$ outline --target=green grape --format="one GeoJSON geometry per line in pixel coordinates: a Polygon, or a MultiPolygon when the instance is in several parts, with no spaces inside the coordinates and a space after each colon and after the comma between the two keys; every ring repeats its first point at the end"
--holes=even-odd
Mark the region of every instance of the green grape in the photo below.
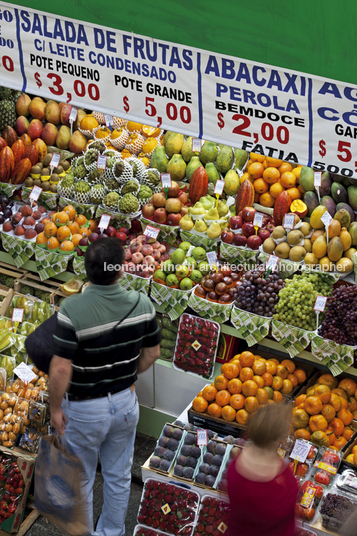
{"type": "Polygon", "coordinates": [[[317,294],[322,294],[327,291],[327,286],[326,282],[320,280],[319,274],[305,273],[301,275],[295,274],[291,280],[286,280],[284,289],[281,289],[279,293],[279,301],[275,307],[276,311],[274,318],[282,322],[307,330],[312,331],[316,329],[316,314],[313,308],[317,294]]]}

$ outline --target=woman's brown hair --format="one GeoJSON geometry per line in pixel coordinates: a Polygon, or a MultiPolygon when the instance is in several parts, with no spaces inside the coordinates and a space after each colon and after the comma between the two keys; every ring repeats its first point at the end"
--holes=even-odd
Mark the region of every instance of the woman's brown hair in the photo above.
{"type": "Polygon", "coordinates": [[[248,435],[250,440],[257,446],[261,448],[268,448],[270,447],[284,438],[289,434],[290,424],[290,409],[285,403],[267,405],[260,408],[252,415],[248,427],[248,435]]]}

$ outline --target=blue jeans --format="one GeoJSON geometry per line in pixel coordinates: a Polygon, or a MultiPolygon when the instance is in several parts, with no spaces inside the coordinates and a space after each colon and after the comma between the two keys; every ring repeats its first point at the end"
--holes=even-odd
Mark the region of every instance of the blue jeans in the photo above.
{"type": "Polygon", "coordinates": [[[84,481],[82,490],[83,504],[88,513],[91,535],[98,536],[121,536],[125,534],[125,522],[130,492],[131,474],[136,428],[139,417],[139,408],[136,393],[129,388],[118,393],[101,398],[79,401],[73,401],[63,400],[62,408],[68,419],[65,434],[66,448],[82,460],[84,473],[84,481]],[[102,512],[97,525],[96,532],[93,531],[93,486],[95,478],[99,453],[104,481],[103,492],[103,505],[102,512]]]}

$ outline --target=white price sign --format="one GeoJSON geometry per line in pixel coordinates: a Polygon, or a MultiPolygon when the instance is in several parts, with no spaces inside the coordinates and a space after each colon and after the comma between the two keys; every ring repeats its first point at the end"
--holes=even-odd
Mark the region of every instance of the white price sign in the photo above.
{"type": "Polygon", "coordinates": [[[14,369],[14,373],[26,384],[31,383],[31,381],[37,378],[36,374],[24,363],[22,362],[14,369]]]}
{"type": "Polygon", "coordinates": [[[161,177],[162,188],[170,188],[172,185],[171,177],[170,173],[163,173],[159,176],[161,177]]]}
{"type": "Polygon", "coordinates": [[[35,201],[37,201],[42,191],[42,188],[38,186],[34,186],[29,196],[29,199],[35,201]]]}
{"type": "Polygon", "coordinates": [[[280,258],[274,255],[269,255],[269,257],[266,264],[266,270],[269,270],[274,271],[276,268],[280,258]]]}
{"type": "Polygon", "coordinates": [[[110,221],[111,218],[110,215],[103,214],[101,217],[98,227],[104,230],[108,228],[110,221]]]}
{"type": "Polygon", "coordinates": [[[321,172],[317,171],[318,172],[314,172],[314,185],[315,187],[319,187],[321,186],[322,174],[321,172]]]}
{"type": "Polygon", "coordinates": [[[216,267],[217,263],[217,255],[215,251],[210,251],[212,252],[207,252],[206,257],[207,255],[207,260],[209,264],[211,269],[215,267],[216,267]]]}
{"type": "Polygon", "coordinates": [[[200,446],[206,446],[208,443],[208,439],[207,430],[205,429],[197,429],[197,445],[200,446]]]}
{"type": "Polygon", "coordinates": [[[76,108],[72,106],[69,118],[69,122],[75,122],[77,118],[77,108],[76,108]]]}
{"type": "Polygon", "coordinates": [[[24,309],[20,308],[15,308],[13,309],[12,318],[12,322],[17,322],[21,323],[23,320],[24,309]]]}
{"type": "Polygon", "coordinates": [[[147,225],[143,233],[145,236],[156,239],[159,233],[160,233],[160,229],[158,229],[149,225],[147,225]]]}
{"type": "Polygon", "coordinates": [[[262,213],[256,212],[254,216],[253,225],[255,227],[262,227],[263,223],[263,219],[264,215],[262,213]]]}
{"type": "Polygon", "coordinates": [[[192,141],[192,152],[201,152],[202,140],[198,138],[193,138],[192,141]]]}
{"type": "Polygon", "coordinates": [[[293,450],[290,455],[290,458],[295,459],[302,463],[304,463],[308,454],[310,450],[311,446],[309,443],[302,441],[298,439],[295,443],[293,450]]]}
{"type": "Polygon", "coordinates": [[[57,167],[60,161],[60,154],[58,153],[53,153],[53,155],[50,162],[50,167],[54,167],[53,168],[57,167]]]}
{"type": "Polygon", "coordinates": [[[106,168],[106,166],[107,156],[99,154],[97,160],[97,169],[100,169],[105,170],[106,168]]]}
{"type": "Polygon", "coordinates": [[[113,126],[113,117],[114,116],[110,115],[105,114],[104,117],[107,128],[108,126],[109,128],[113,126]]]}
{"type": "Polygon", "coordinates": [[[322,215],[320,219],[324,224],[326,228],[328,228],[333,218],[331,216],[327,210],[326,210],[324,214],[322,215]]]}
{"type": "Polygon", "coordinates": [[[286,229],[293,229],[295,224],[295,218],[294,214],[285,214],[283,223],[283,227],[286,229]]]}
{"type": "Polygon", "coordinates": [[[225,184],[225,181],[221,180],[217,180],[215,185],[214,192],[212,192],[216,195],[217,193],[219,196],[222,195],[225,184]]]}
{"type": "Polygon", "coordinates": [[[321,296],[322,295],[317,295],[314,306],[314,310],[317,312],[322,312],[325,310],[327,301],[327,297],[321,296]]]}

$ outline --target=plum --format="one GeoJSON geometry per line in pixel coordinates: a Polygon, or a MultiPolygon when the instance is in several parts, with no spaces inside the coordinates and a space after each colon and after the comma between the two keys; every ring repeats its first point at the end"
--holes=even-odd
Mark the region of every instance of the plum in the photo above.
{"type": "Polygon", "coordinates": [[[231,460],[232,458],[236,458],[240,452],[242,450],[239,447],[235,446],[231,449],[230,456],[231,460]]]}
{"type": "Polygon", "coordinates": [[[172,437],[175,439],[179,441],[180,440],[181,440],[183,432],[181,429],[177,428],[176,428],[173,430],[172,437]]]}
{"type": "Polygon", "coordinates": [[[216,442],[211,440],[210,442],[209,440],[207,447],[207,451],[213,454],[215,454],[216,450],[216,446],[217,444],[216,442]]]}
{"type": "Polygon", "coordinates": [[[227,469],[225,469],[222,473],[222,480],[227,478],[227,469]]]}
{"type": "Polygon", "coordinates": [[[164,436],[161,436],[159,439],[159,443],[158,441],[159,446],[165,447],[166,449],[169,440],[170,439],[164,436]]]}
{"type": "Polygon", "coordinates": [[[222,479],[218,485],[219,492],[220,491],[226,492],[227,490],[227,481],[226,479],[222,479]]]}
{"type": "Polygon", "coordinates": [[[209,469],[208,474],[214,477],[217,477],[219,470],[219,469],[216,465],[212,465],[208,467],[210,468],[209,469]]]}
{"type": "Polygon", "coordinates": [[[234,437],[231,435],[227,435],[229,436],[225,436],[223,439],[223,441],[228,442],[226,443],[233,444],[234,442],[234,437]]]}
{"type": "Polygon", "coordinates": [[[206,452],[203,457],[203,462],[206,463],[210,465],[212,463],[213,455],[211,452],[206,452]]]}
{"type": "Polygon", "coordinates": [[[192,449],[192,453],[191,455],[195,458],[197,459],[200,458],[201,454],[201,450],[200,447],[196,446],[193,446],[192,449]]]}
{"type": "Polygon", "coordinates": [[[213,487],[213,486],[215,482],[216,478],[211,475],[207,475],[205,479],[205,485],[209,487],[213,487]]]}
{"type": "Polygon", "coordinates": [[[168,441],[167,443],[167,447],[172,450],[175,451],[177,450],[179,443],[177,440],[171,437],[168,441]]]}
{"type": "Polygon", "coordinates": [[[171,437],[174,430],[175,429],[171,426],[167,425],[164,428],[163,433],[166,437],[170,438],[171,437]]]}
{"type": "Polygon", "coordinates": [[[156,456],[152,456],[149,463],[150,467],[157,468],[159,468],[161,460],[162,459],[156,456]]]}
{"type": "Polygon", "coordinates": [[[236,440],[235,438],[234,445],[240,446],[244,446],[246,441],[244,440],[246,439],[241,438],[237,438],[236,440]]]}
{"type": "Polygon", "coordinates": [[[177,426],[179,426],[183,428],[184,427],[184,423],[182,422],[183,421],[177,420],[173,423],[177,426]]]}
{"type": "Polygon", "coordinates": [[[177,464],[182,466],[186,466],[187,460],[189,458],[185,457],[187,456],[179,455],[177,459],[177,464]]]}
{"type": "Polygon", "coordinates": [[[207,430],[207,433],[208,439],[212,439],[215,435],[215,433],[211,430],[207,430]]]}
{"type": "Polygon", "coordinates": [[[194,469],[191,467],[185,467],[183,470],[183,477],[188,479],[192,479],[194,473],[194,469]]]}
{"type": "Polygon", "coordinates": [[[175,454],[172,450],[168,449],[166,449],[163,455],[163,458],[171,462],[175,456],[175,454]]]}
{"type": "Polygon", "coordinates": [[[217,465],[215,466],[220,467],[222,463],[223,459],[221,455],[217,454],[212,458],[212,465],[217,465]]]}
{"type": "Polygon", "coordinates": [[[200,473],[209,474],[210,465],[206,463],[202,463],[199,467],[199,471],[200,473]]]}
{"type": "Polygon", "coordinates": [[[161,446],[157,446],[154,451],[154,455],[159,457],[161,458],[163,457],[165,452],[165,448],[161,446]]]}
{"type": "Polygon", "coordinates": [[[159,466],[160,470],[164,471],[168,471],[170,466],[170,462],[168,460],[164,459],[162,459],[159,466]]]}
{"type": "Polygon", "coordinates": [[[180,465],[175,465],[174,472],[175,475],[181,477],[183,476],[183,467],[180,465]]]}
{"type": "Polygon", "coordinates": [[[221,443],[217,443],[216,447],[215,454],[219,455],[224,456],[226,448],[226,445],[225,445],[221,443]]]}
{"type": "Polygon", "coordinates": [[[193,431],[195,428],[193,424],[189,423],[188,423],[184,425],[184,429],[188,431],[193,431]]]}
{"type": "Polygon", "coordinates": [[[191,445],[195,444],[196,440],[196,436],[194,434],[188,433],[185,438],[184,443],[190,445],[191,445]]]}
{"type": "Polygon", "coordinates": [[[186,463],[188,467],[195,468],[197,464],[197,459],[191,456],[191,457],[188,458],[186,463]]]}
{"type": "Polygon", "coordinates": [[[203,473],[199,472],[196,476],[195,481],[200,484],[205,484],[206,474],[202,472],[203,473]]]}
{"type": "Polygon", "coordinates": [[[190,457],[193,448],[194,448],[193,446],[184,444],[181,449],[181,454],[188,457],[189,455],[190,457]]]}

